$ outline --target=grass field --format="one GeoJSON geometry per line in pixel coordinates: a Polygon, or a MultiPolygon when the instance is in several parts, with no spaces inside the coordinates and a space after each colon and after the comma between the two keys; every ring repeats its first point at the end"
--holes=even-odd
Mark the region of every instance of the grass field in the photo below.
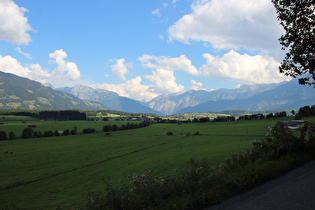
{"type": "MultiPolygon", "coordinates": [[[[216,165],[223,161],[228,156],[248,146],[256,139],[262,138],[266,133],[267,126],[273,125],[281,119],[267,119],[269,120],[246,121],[213,123],[189,123],[180,125],[174,124],[155,124],[145,128],[112,132],[110,137],[105,137],[103,132],[85,135],[65,136],[34,139],[25,139],[9,141],[0,141],[0,209],[12,204],[16,207],[24,209],[48,209],[76,207],[85,202],[87,195],[91,192],[97,192],[103,190],[102,178],[110,177],[114,184],[118,185],[120,179],[125,179],[129,173],[142,173],[152,170],[155,177],[174,173],[174,169],[185,170],[187,161],[191,158],[198,160],[207,159],[211,164],[216,165]],[[174,132],[174,136],[165,136],[168,131],[174,132]],[[198,131],[201,135],[184,135],[189,133],[193,134],[198,131]]],[[[71,122],[29,122],[38,125],[36,129],[45,130],[62,130],[76,126],[78,130],[90,127],[100,131],[105,123],[117,124],[127,122],[102,122],[75,121],[71,122]]],[[[16,129],[22,131],[25,125],[18,126],[20,122],[11,122],[1,126],[0,130],[16,129]]]]}

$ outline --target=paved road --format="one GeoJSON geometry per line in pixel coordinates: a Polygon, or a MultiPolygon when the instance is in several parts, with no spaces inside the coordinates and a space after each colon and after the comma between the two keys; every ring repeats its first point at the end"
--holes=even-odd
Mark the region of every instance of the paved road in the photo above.
{"type": "Polygon", "coordinates": [[[217,205],[211,207],[206,210],[236,209],[241,210],[245,209],[256,210],[315,210],[315,161],[313,161],[299,168],[292,171],[287,174],[272,181],[259,186],[252,189],[247,192],[229,199],[217,205]]]}

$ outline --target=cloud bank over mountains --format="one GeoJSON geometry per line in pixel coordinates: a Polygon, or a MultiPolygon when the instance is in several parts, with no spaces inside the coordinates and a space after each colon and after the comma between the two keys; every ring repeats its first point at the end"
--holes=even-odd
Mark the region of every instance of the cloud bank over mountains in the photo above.
{"type": "Polygon", "coordinates": [[[49,81],[55,84],[60,84],[62,85],[67,84],[71,84],[71,81],[77,81],[81,76],[77,66],[75,63],[64,60],[67,56],[67,53],[61,49],[49,54],[49,57],[53,59],[48,61],[49,63],[58,65],[50,72],[42,68],[39,64],[30,64],[29,66],[25,67],[18,61],[14,58],[8,55],[3,57],[0,54],[0,71],[7,73],[12,73],[22,77],[24,77],[44,83],[49,81]]]}
{"type": "MultiPolygon", "coordinates": [[[[200,53],[199,57],[204,59],[204,63],[200,67],[195,66],[188,56],[182,54],[174,57],[166,55],[161,56],[146,54],[139,55],[137,61],[132,61],[122,57],[110,59],[111,76],[118,79],[120,83],[110,83],[106,82],[99,84],[82,80],[82,75],[77,64],[71,61],[65,60],[68,56],[65,50],[57,49],[48,55],[51,69],[43,69],[39,63],[27,64],[22,64],[16,59],[9,55],[4,56],[0,55],[0,71],[15,74],[42,82],[49,82],[56,86],[69,86],[81,83],[96,88],[105,89],[116,92],[120,95],[135,99],[148,101],[161,94],[184,92],[185,88],[176,77],[176,72],[183,72],[190,77],[190,89],[197,90],[205,90],[205,86],[197,78],[207,78],[232,81],[245,84],[260,84],[277,83],[290,80],[277,72],[281,55],[278,38],[283,32],[277,20],[275,10],[270,0],[194,0],[190,6],[191,12],[184,15],[175,22],[169,24],[167,32],[169,45],[177,41],[185,45],[192,45],[192,43],[200,43],[209,46],[222,54],[216,55],[209,53],[200,53]],[[133,70],[140,67],[146,69],[141,74],[135,75],[133,70]]],[[[31,43],[30,31],[34,31],[24,15],[25,12],[30,12],[26,8],[20,7],[11,0],[0,0],[0,39],[16,45],[27,45],[31,43]]],[[[152,16],[160,17],[163,10],[171,5],[175,8],[177,1],[173,0],[169,3],[165,2],[161,7],[152,11],[152,16]]],[[[25,56],[31,58],[30,53],[25,53],[18,47],[14,47],[25,56]]],[[[103,72],[106,77],[110,77],[108,73],[103,72]]]]}

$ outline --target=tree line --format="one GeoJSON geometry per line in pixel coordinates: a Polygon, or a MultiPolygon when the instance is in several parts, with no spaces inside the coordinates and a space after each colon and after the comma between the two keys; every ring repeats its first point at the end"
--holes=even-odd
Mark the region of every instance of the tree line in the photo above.
{"type": "Polygon", "coordinates": [[[117,124],[111,125],[107,125],[103,126],[103,131],[106,132],[114,131],[123,130],[133,129],[146,127],[150,125],[152,123],[149,121],[143,121],[138,124],[136,123],[131,123],[123,124],[119,127],[117,124]]]}
{"type": "Polygon", "coordinates": [[[85,113],[74,110],[64,110],[60,111],[41,111],[39,114],[39,119],[44,120],[58,120],[62,121],[69,120],[86,120],[86,115],[85,113]]]}
{"type": "Polygon", "coordinates": [[[300,108],[298,112],[298,116],[304,117],[315,116],[315,105],[311,106],[312,107],[308,106],[305,106],[300,108]]]}
{"type": "Polygon", "coordinates": [[[36,118],[43,120],[56,120],[60,121],[71,120],[85,120],[87,119],[86,114],[87,113],[75,110],[41,110],[43,111],[35,110],[0,110],[0,115],[5,115],[26,116],[36,118]]]}
{"type": "MultiPolygon", "coordinates": [[[[78,133],[76,125],[73,130],[66,129],[63,131],[59,131],[57,130],[53,131],[51,130],[43,132],[39,131],[35,131],[30,127],[23,129],[21,137],[22,139],[35,138],[39,138],[56,136],[60,136],[77,135],[78,133]]],[[[111,125],[107,125],[103,126],[103,132],[107,132],[114,131],[132,129],[141,128],[149,126],[152,123],[148,121],[143,121],[139,123],[131,123],[123,124],[119,127],[117,124],[111,125]]],[[[12,140],[16,139],[14,132],[9,132],[9,137],[5,131],[0,131],[0,140],[12,140]]],[[[87,134],[96,132],[95,128],[86,128],[82,130],[82,134],[87,134]]]]}

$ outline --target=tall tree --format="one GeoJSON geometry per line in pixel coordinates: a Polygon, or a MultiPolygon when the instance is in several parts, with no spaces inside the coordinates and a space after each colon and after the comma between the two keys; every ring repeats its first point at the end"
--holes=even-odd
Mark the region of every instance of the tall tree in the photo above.
{"type": "Polygon", "coordinates": [[[315,4],[315,0],[272,0],[273,3],[277,11],[278,18],[286,33],[279,38],[282,49],[286,51],[286,55],[279,68],[280,72],[288,76],[295,78],[299,75],[299,84],[303,85],[307,84],[315,87],[315,14],[314,10],[315,4]]]}

